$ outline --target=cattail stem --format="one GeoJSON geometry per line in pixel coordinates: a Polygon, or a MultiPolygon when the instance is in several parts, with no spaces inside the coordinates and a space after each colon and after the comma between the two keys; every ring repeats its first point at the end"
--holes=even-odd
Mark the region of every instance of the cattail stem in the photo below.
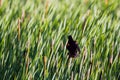
{"type": "Polygon", "coordinates": [[[29,58],[28,51],[27,49],[26,60],[25,59],[26,67],[26,76],[28,72],[29,62],[29,58]]]}
{"type": "Polygon", "coordinates": [[[43,56],[43,62],[44,66],[43,75],[43,80],[45,77],[46,71],[46,67],[47,57],[45,56],[43,56]]]}
{"type": "Polygon", "coordinates": [[[20,17],[18,20],[18,40],[20,40],[20,17]]]}
{"type": "Polygon", "coordinates": [[[2,0],[0,0],[0,7],[2,4],[2,0]]]}
{"type": "Polygon", "coordinates": [[[45,18],[47,16],[48,12],[49,0],[47,0],[45,4],[45,18]]]}
{"type": "Polygon", "coordinates": [[[108,5],[108,0],[105,0],[105,4],[108,5]]]}
{"type": "Polygon", "coordinates": [[[24,20],[25,16],[25,12],[26,11],[22,10],[21,21],[22,23],[24,20]]]}

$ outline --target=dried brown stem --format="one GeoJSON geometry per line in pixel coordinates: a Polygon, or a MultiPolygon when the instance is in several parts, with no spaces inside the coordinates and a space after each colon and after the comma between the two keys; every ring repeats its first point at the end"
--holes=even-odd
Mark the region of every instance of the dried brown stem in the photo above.
{"type": "Polygon", "coordinates": [[[18,20],[18,27],[17,25],[18,31],[18,40],[20,40],[20,17],[18,20]]]}

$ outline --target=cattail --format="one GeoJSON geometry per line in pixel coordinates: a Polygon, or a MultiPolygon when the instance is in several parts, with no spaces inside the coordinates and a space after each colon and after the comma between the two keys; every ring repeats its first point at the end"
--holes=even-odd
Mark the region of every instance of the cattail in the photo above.
{"type": "Polygon", "coordinates": [[[50,52],[51,54],[53,49],[54,43],[54,41],[53,38],[50,44],[50,52]]]}
{"type": "Polygon", "coordinates": [[[108,5],[108,0],[105,0],[105,4],[108,5]]]}
{"type": "Polygon", "coordinates": [[[26,11],[22,10],[21,22],[23,22],[25,17],[25,12],[26,11]]]}
{"type": "Polygon", "coordinates": [[[2,0],[0,0],[0,7],[2,4],[2,0]]]}
{"type": "Polygon", "coordinates": [[[18,27],[17,25],[18,29],[18,40],[20,40],[20,17],[18,20],[18,27]]]}
{"type": "Polygon", "coordinates": [[[43,80],[46,73],[46,69],[47,57],[45,56],[43,56],[43,62],[44,66],[43,75],[43,80]]]}
{"type": "Polygon", "coordinates": [[[48,13],[49,1],[50,0],[47,0],[45,4],[45,17],[46,17],[48,13]]]}
{"type": "Polygon", "coordinates": [[[44,68],[46,68],[47,58],[46,56],[42,57],[44,58],[44,68]]]}
{"type": "Polygon", "coordinates": [[[88,2],[88,0],[84,0],[84,3],[87,4],[88,2]]]}

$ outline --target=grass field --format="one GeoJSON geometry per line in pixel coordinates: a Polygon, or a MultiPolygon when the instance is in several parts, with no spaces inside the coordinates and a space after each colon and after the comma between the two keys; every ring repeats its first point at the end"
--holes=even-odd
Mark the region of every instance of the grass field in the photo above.
{"type": "Polygon", "coordinates": [[[74,80],[120,80],[120,0],[0,0],[0,80],[28,80],[26,79],[35,80],[74,80]],[[68,62],[68,50],[66,49],[67,39],[68,35],[72,35],[73,39],[77,41],[81,51],[79,57],[75,58],[71,58],[68,62]]]}

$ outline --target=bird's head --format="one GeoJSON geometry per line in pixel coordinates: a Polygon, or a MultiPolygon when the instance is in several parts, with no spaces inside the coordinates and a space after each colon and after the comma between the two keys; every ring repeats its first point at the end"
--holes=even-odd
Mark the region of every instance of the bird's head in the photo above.
{"type": "Polygon", "coordinates": [[[73,40],[71,35],[69,35],[68,38],[69,40],[73,40]]]}

